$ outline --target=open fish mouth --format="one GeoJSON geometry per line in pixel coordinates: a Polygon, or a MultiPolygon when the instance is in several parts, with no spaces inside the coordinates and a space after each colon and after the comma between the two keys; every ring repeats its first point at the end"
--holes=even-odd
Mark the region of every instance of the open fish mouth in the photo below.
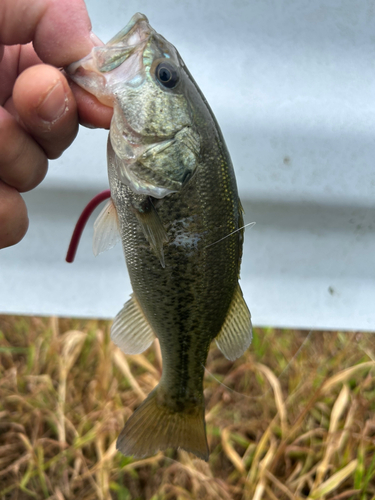
{"type": "Polygon", "coordinates": [[[99,101],[108,106],[113,106],[116,87],[128,82],[139,83],[144,77],[143,52],[149,41],[151,35],[156,33],[150,25],[145,15],[138,13],[133,16],[128,25],[103,46],[94,47],[88,55],[80,60],[69,65],[64,69],[70,78],[83,88],[97,97],[99,101]]]}
{"type": "MultiPolygon", "coordinates": [[[[86,90],[96,96],[99,101],[106,105],[114,108],[114,120],[117,124],[113,133],[117,134],[122,137],[131,145],[151,144],[174,138],[176,130],[162,131],[147,127],[148,116],[140,116],[143,106],[133,112],[119,105],[121,100],[127,102],[127,107],[131,109],[135,94],[143,83],[150,85],[148,73],[157,53],[160,53],[160,46],[175,53],[174,46],[164,47],[166,41],[150,26],[147,18],[144,14],[136,13],[126,27],[122,30],[103,46],[94,47],[87,56],[65,68],[66,72],[73,81],[86,90]],[[127,94],[124,98],[125,87],[127,94]]],[[[162,107],[158,102],[156,106],[162,107]]],[[[169,54],[163,54],[170,58],[169,54]]]]}

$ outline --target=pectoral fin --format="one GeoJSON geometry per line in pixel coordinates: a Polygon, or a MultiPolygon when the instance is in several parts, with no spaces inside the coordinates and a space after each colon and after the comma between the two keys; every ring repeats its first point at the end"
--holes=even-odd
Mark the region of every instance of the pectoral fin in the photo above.
{"type": "Polygon", "coordinates": [[[152,249],[160,261],[162,267],[165,268],[163,244],[168,242],[168,239],[166,231],[158,215],[156,210],[151,201],[150,201],[146,210],[140,211],[135,209],[135,212],[137,219],[141,225],[144,234],[152,249]]]}
{"type": "Polygon", "coordinates": [[[115,318],[111,328],[111,340],[126,354],[140,354],[150,346],[155,337],[153,331],[135,297],[133,296],[124,306],[115,318]]]}
{"type": "Polygon", "coordinates": [[[252,339],[252,328],[250,312],[244,300],[240,286],[238,285],[230,306],[223,326],[219,334],[215,339],[218,347],[227,359],[233,361],[242,355],[249,346],[252,339]]]}
{"type": "Polygon", "coordinates": [[[110,198],[97,218],[94,224],[93,251],[94,255],[96,256],[105,251],[115,246],[120,239],[120,235],[118,225],[118,219],[116,209],[112,200],[110,198]]]}

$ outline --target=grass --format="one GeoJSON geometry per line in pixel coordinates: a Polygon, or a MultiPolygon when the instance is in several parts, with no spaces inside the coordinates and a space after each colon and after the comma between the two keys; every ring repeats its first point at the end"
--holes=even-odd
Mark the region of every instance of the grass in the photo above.
{"type": "Polygon", "coordinates": [[[279,500],[297,499],[375,500],[375,335],[362,333],[310,332],[268,329],[256,329],[252,346],[240,359],[233,363],[226,360],[213,345],[209,355],[205,385],[207,432],[211,454],[208,464],[183,451],[169,451],[137,462],[116,452],[115,441],[126,420],[160,378],[161,368],[160,352],[156,344],[142,355],[125,356],[110,342],[108,322],[59,319],[0,316],[0,500],[42,499],[119,500],[147,499],[158,500],[190,499],[279,500]]]}

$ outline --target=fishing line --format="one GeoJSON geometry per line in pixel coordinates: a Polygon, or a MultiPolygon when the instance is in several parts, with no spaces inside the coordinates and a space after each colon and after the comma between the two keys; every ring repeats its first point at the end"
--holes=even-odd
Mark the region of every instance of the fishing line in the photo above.
{"type": "MultiPolygon", "coordinates": [[[[308,334],[304,340],[301,345],[293,356],[289,361],[287,365],[281,372],[277,378],[280,380],[280,379],[286,371],[290,369],[292,363],[306,346],[305,345],[306,343],[312,335],[314,331],[315,330],[310,330],[308,334]]],[[[293,393],[290,395],[291,396],[293,393]]]]}
{"type": "MultiPolygon", "coordinates": [[[[206,372],[216,381],[222,386],[224,387],[231,392],[235,394],[237,394],[247,399],[255,399],[255,396],[250,396],[246,394],[242,393],[239,392],[233,389],[226,385],[217,378],[214,374],[209,371],[207,367],[205,367],[202,363],[202,365],[205,369],[206,372]]],[[[264,397],[266,395],[264,395],[260,397],[264,397]]]]}
{"type": "MultiPolygon", "coordinates": [[[[225,499],[229,499],[227,491],[223,487],[220,483],[220,479],[210,475],[208,475],[201,471],[194,468],[190,468],[190,466],[183,462],[179,459],[175,459],[171,457],[166,456],[164,452],[160,452],[164,454],[160,456],[160,459],[164,459],[167,462],[172,462],[172,465],[177,465],[186,471],[191,474],[193,470],[194,472],[195,476],[198,471],[199,476],[205,476],[200,480],[210,483],[212,482],[224,495],[225,499]]],[[[178,455],[182,452],[188,456],[190,461],[194,464],[195,461],[200,460],[195,457],[191,459],[191,452],[186,451],[180,447],[177,451],[178,455]]],[[[223,451],[220,452],[223,453],[223,451]]]]}
{"type": "MultiPolygon", "coordinates": [[[[246,394],[242,393],[231,388],[219,380],[214,374],[209,371],[207,367],[204,367],[206,372],[220,385],[227,389],[229,391],[246,399],[252,400],[259,401],[264,398],[272,392],[273,392],[273,388],[270,388],[264,393],[260,396],[253,396],[246,394]]],[[[204,366],[203,363],[202,366],[204,366]]]]}
{"type": "MultiPolygon", "coordinates": [[[[315,329],[311,329],[294,355],[288,362],[287,366],[283,369],[279,375],[277,376],[278,380],[285,376],[301,353],[307,346],[312,336],[316,331],[315,329]]],[[[335,276],[331,281],[334,282],[343,275],[344,269],[349,258],[351,249],[353,248],[353,241],[358,235],[358,230],[356,230],[350,239],[347,246],[346,246],[344,259],[342,261],[341,270],[337,272],[335,276]]],[[[254,397],[243,394],[229,387],[223,383],[212,373],[205,367],[205,369],[210,376],[217,382],[231,392],[249,399],[254,399],[254,397]]],[[[219,242],[245,227],[254,225],[254,222],[246,225],[231,233],[214,243],[213,243],[207,247],[211,246],[219,242]]],[[[367,207],[362,216],[362,224],[366,221],[369,211],[369,207],[367,207]]],[[[271,388],[261,396],[261,398],[267,396],[272,390],[271,388]]],[[[297,391],[297,389],[287,396],[290,397],[297,391]]]]}
{"type": "MultiPolygon", "coordinates": [[[[206,371],[218,384],[222,386],[231,392],[247,399],[256,400],[260,400],[264,398],[270,394],[274,389],[270,388],[265,392],[264,392],[262,396],[252,396],[242,393],[231,388],[222,382],[211,372],[202,364],[206,371]]],[[[306,348],[306,344],[314,332],[314,330],[310,330],[308,334],[296,352],[290,360],[289,360],[287,365],[276,378],[280,380],[282,376],[286,374],[286,373],[291,367],[294,361],[295,361],[302,351],[302,350],[306,348]]],[[[288,394],[288,398],[292,396],[297,389],[291,394],[288,394]]]]}
{"type": "Polygon", "coordinates": [[[251,222],[237,229],[220,239],[215,242],[210,244],[203,248],[205,248],[205,249],[210,247],[220,242],[234,234],[239,231],[247,227],[251,227],[255,225],[257,223],[255,222],[251,222]]]}
{"type": "MultiPolygon", "coordinates": [[[[347,244],[345,248],[343,258],[341,259],[341,268],[331,280],[334,284],[344,274],[344,270],[347,268],[347,264],[354,245],[354,241],[358,236],[359,231],[358,227],[351,236],[349,236],[347,244]]],[[[312,336],[316,331],[314,328],[309,330],[309,332],[296,352],[285,367],[278,376],[278,380],[285,376],[301,353],[304,350],[308,347],[308,343],[312,341],[312,336]]],[[[363,208],[363,212],[360,216],[362,227],[367,222],[368,216],[371,208],[368,206],[363,208]]],[[[210,375],[219,383],[234,393],[241,394],[223,384],[212,374],[207,370],[210,375]]],[[[253,225],[256,223],[251,223],[244,226],[244,227],[253,225]]],[[[265,396],[268,392],[272,391],[272,388],[263,395],[265,396]]],[[[288,394],[288,397],[292,396],[295,391],[291,394],[288,394]]],[[[222,240],[217,240],[219,241],[207,246],[210,246],[222,240]]],[[[228,236],[234,233],[230,233],[228,236]]],[[[243,229],[241,228],[237,230],[243,229]]]]}
{"type": "MultiPolygon", "coordinates": [[[[348,237],[348,241],[345,247],[343,256],[340,260],[341,264],[341,270],[337,271],[335,275],[331,281],[334,285],[343,275],[344,271],[348,267],[347,263],[349,259],[350,255],[353,250],[354,242],[357,237],[360,229],[356,228],[352,235],[348,237]]],[[[316,331],[315,329],[311,329],[299,348],[287,365],[282,371],[278,377],[279,380],[290,368],[292,364],[300,354],[304,348],[306,350],[306,345],[316,331]]],[[[370,207],[365,207],[361,216],[361,224],[364,225],[367,221],[368,215],[370,211],[370,207]]],[[[292,396],[297,389],[293,393],[288,395],[288,397],[292,396]]],[[[315,355],[315,360],[317,357],[315,355]]]]}

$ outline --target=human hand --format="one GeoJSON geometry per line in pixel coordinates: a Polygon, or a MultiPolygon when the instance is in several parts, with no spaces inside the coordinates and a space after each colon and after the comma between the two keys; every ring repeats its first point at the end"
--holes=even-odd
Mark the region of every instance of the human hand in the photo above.
{"type": "Polygon", "coordinates": [[[92,127],[109,128],[112,109],[100,104],[94,97],[73,84],[69,85],[64,75],[59,69],[87,55],[100,42],[91,32],[90,20],[83,0],[0,0],[0,249],[15,244],[21,240],[27,231],[28,224],[27,209],[20,193],[34,188],[42,181],[47,171],[48,159],[58,158],[72,142],[77,134],[79,122],[92,127]]]}

